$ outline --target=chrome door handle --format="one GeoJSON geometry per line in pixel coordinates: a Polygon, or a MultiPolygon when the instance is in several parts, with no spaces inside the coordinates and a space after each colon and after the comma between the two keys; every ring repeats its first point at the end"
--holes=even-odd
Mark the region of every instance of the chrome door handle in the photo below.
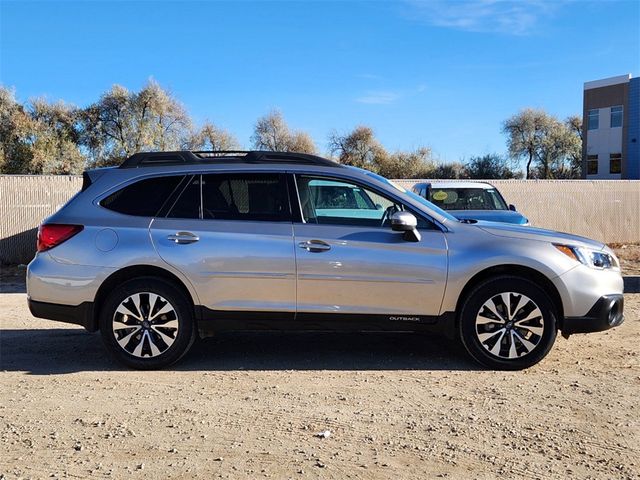
{"type": "Polygon", "coordinates": [[[199,237],[191,232],[176,232],[178,233],[167,236],[167,239],[176,243],[177,244],[188,244],[193,243],[199,241],[199,237]]]}
{"type": "Polygon", "coordinates": [[[322,241],[318,240],[309,240],[311,241],[306,241],[298,243],[299,247],[308,251],[316,253],[327,251],[331,249],[330,245],[322,241]]]}

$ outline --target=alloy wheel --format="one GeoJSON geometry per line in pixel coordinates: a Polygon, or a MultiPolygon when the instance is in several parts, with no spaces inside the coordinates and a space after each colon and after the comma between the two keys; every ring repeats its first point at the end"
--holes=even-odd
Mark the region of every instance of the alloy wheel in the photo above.
{"type": "Polygon", "coordinates": [[[112,327],[115,338],[120,347],[129,354],[139,358],[157,357],[170,348],[177,338],[179,323],[177,314],[173,305],[163,297],[151,292],[140,292],[127,297],[120,303],[113,316],[112,327]]]}
{"type": "Polygon", "coordinates": [[[481,306],[476,316],[475,323],[476,335],[482,347],[492,355],[499,358],[508,360],[521,358],[531,353],[541,342],[544,330],[544,318],[538,305],[530,298],[523,294],[512,292],[503,292],[492,297],[481,306]]]}

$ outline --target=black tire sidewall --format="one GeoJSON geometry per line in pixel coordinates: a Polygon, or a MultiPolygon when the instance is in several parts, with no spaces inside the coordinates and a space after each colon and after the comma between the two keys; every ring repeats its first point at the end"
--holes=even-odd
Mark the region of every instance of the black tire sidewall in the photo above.
{"type": "Polygon", "coordinates": [[[459,320],[459,330],[460,338],[467,351],[476,361],[489,368],[503,370],[520,370],[536,364],[546,356],[554,344],[557,333],[557,310],[549,296],[542,288],[532,281],[520,277],[506,276],[501,276],[484,281],[471,291],[461,310],[459,320]],[[491,354],[481,345],[476,333],[476,316],[481,307],[487,300],[496,295],[505,292],[511,292],[523,294],[532,299],[540,309],[543,316],[544,330],[541,341],[532,352],[521,358],[513,359],[501,359],[491,354]]]}
{"type": "Polygon", "coordinates": [[[161,279],[150,277],[141,277],[126,282],[115,289],[108,296],[102,305],[99,318],[100,330],[103,341],[107,349],[114,358],[121,363],[131,368],[144,370],[161,368],[173,364],[186,354],[195,339],[195,332],[192,308],[182,292],[170,283],[161,279]],[[175,341],[167,350],[157,357],[147,358],[138,358],[128,353],[117,343],[112,326],[114,313],[122,301],[129,296],[141,292],[150,292],[160,295],[170,302],[176,311],[178,319],[178,333],[175,341]]]}

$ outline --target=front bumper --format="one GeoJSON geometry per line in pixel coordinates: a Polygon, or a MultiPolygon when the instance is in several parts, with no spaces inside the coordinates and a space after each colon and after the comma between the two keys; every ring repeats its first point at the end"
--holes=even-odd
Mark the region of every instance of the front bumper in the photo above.
{"type": "Polygon", "coordinates": [[[623,323],[624,319],[623,311],[624,305],[624,298],[622,294],[602,295],[585,316],[577,317],[565,317],[561,327],[562,335],[568,335],[577,333],[600,332],[618,326],[623,323]]]}

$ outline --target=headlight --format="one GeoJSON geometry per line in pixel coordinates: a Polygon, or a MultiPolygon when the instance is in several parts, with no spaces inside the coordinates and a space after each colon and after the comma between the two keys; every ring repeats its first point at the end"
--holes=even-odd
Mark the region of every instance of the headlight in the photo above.
{"type": "Polygon", "coordinates": [[[618,260],[614,255],[598,250],[594,250],[584,247],[579,247],[567,245],[555,244],[554,245],[557,249],[569,257],[591,268],[598,269],[610,269],[619,268],[619,264],[618,260]]]}

